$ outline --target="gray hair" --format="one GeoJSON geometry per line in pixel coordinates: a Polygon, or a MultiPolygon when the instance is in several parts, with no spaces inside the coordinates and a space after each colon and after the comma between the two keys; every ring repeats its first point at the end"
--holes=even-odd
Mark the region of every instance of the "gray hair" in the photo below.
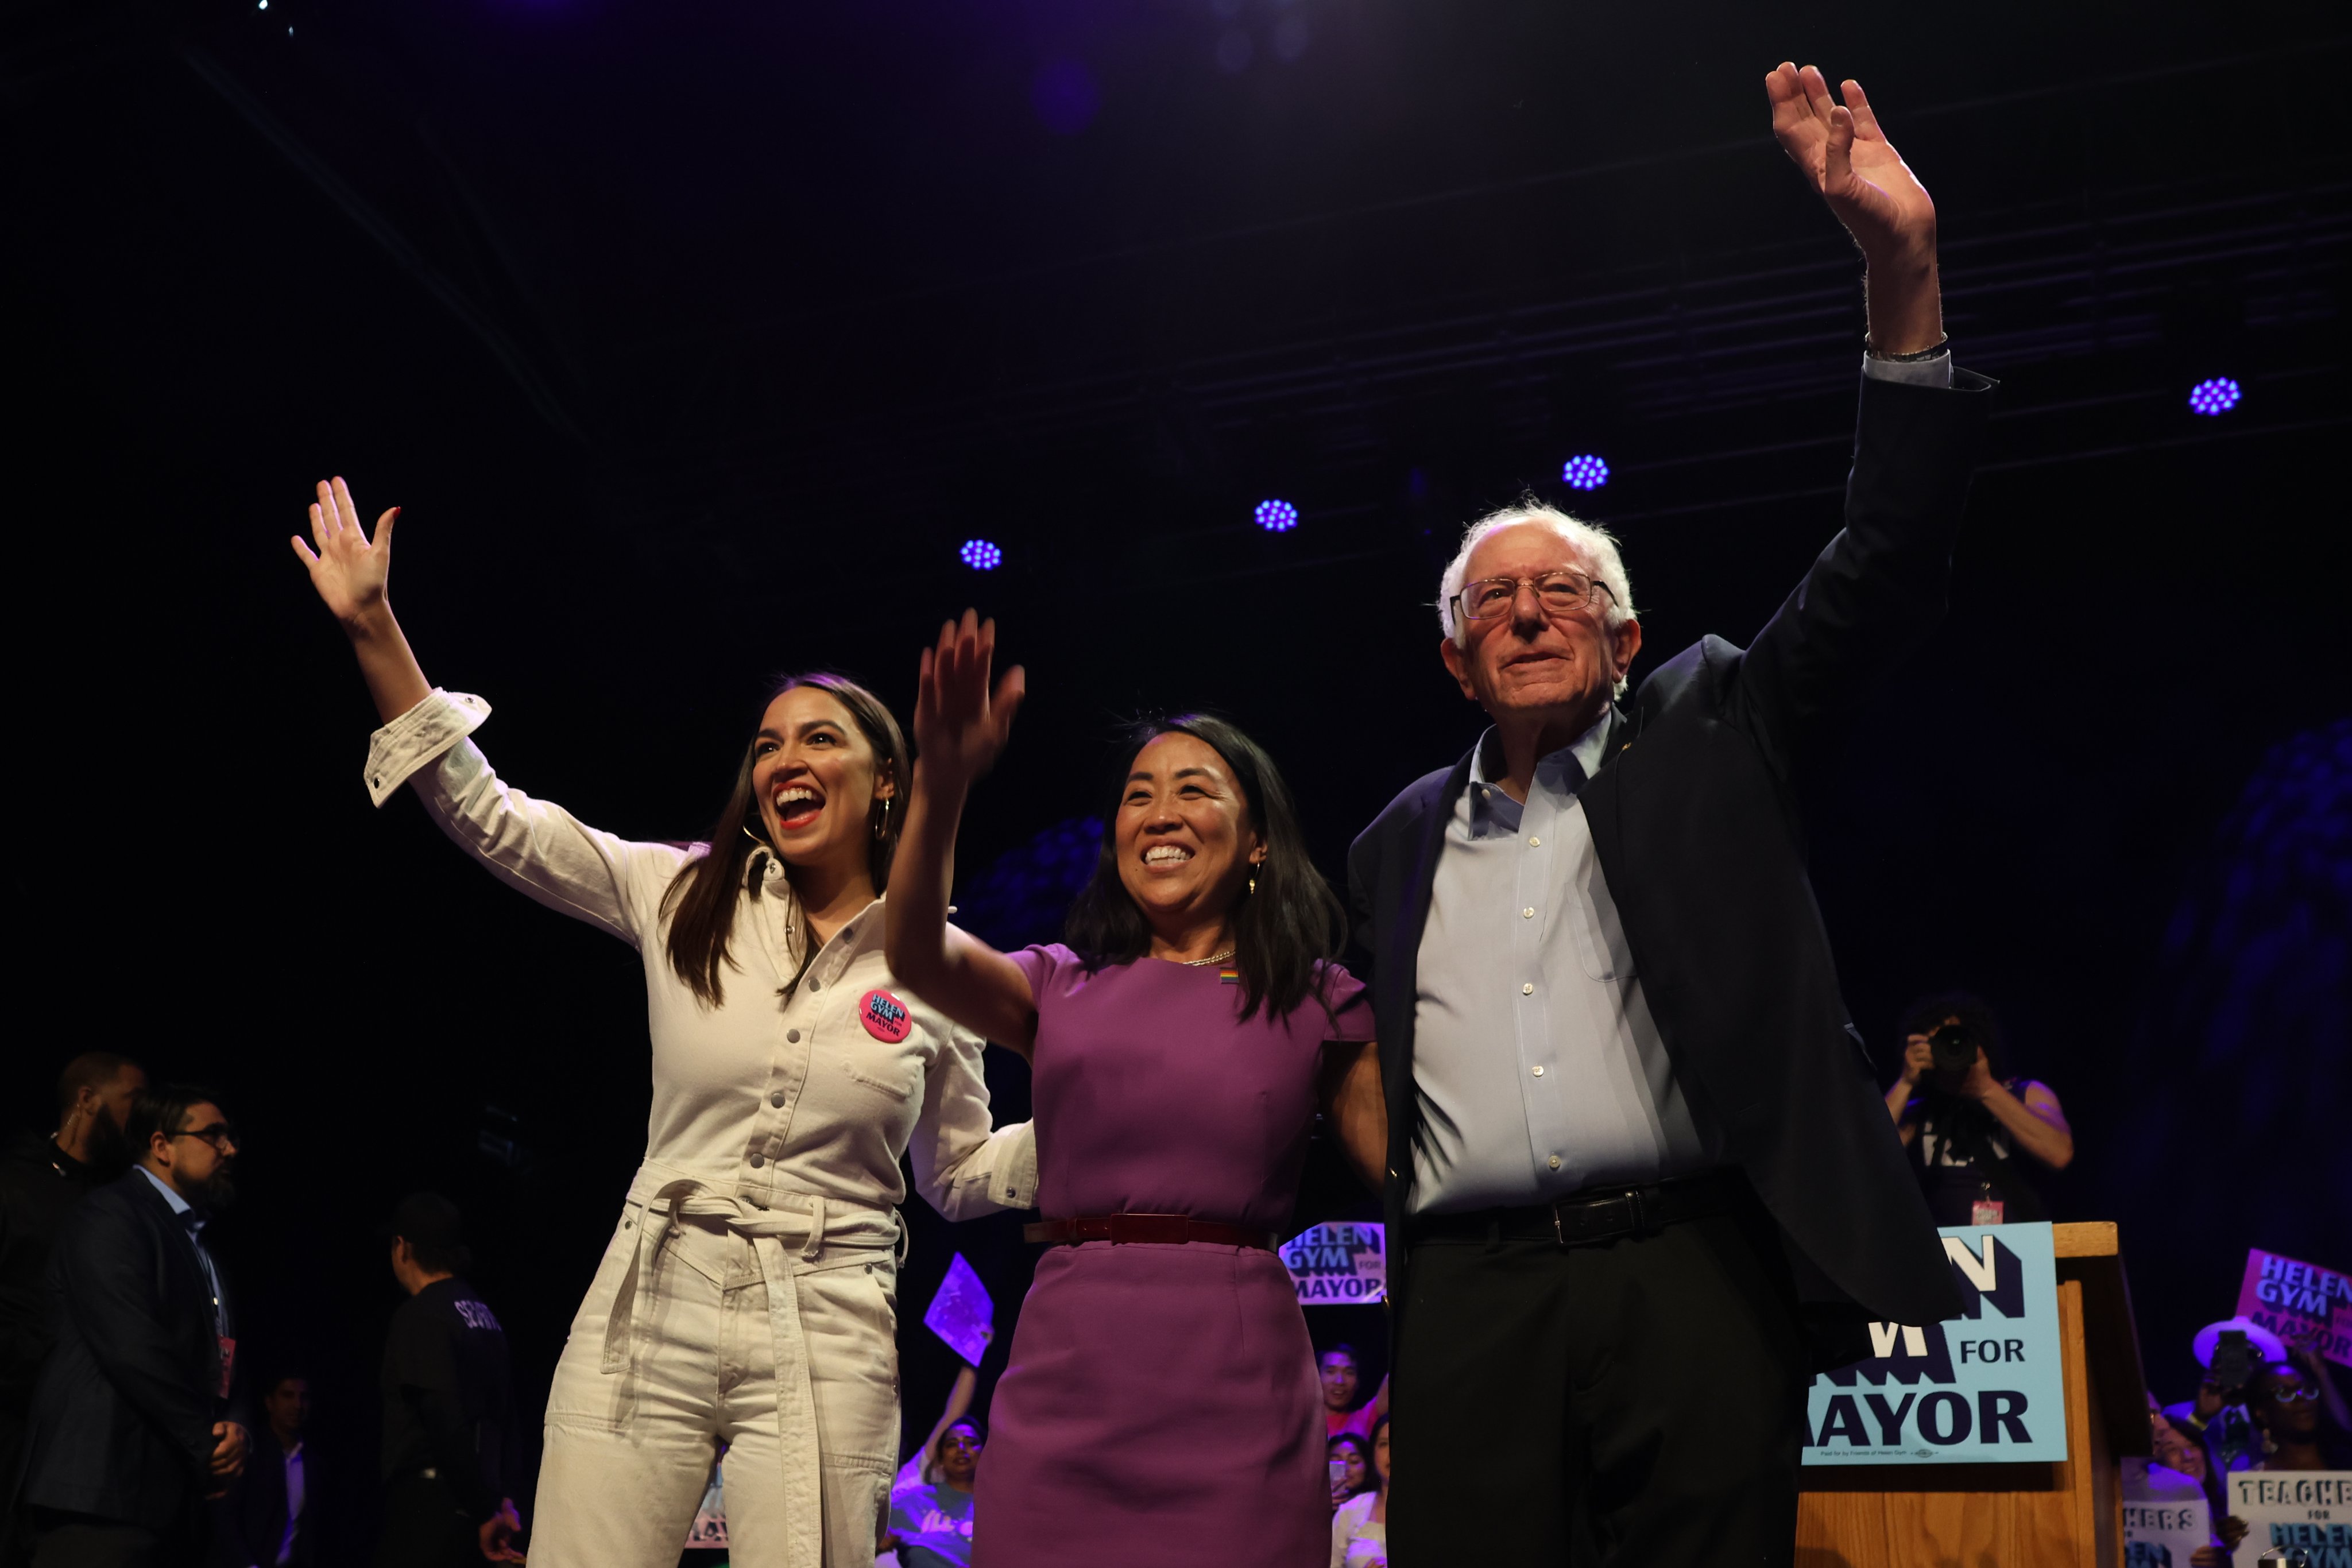
{"type": "MultiPolygon", "coordinates": [[[[1574,517],[1529,496],[1515,506],[1491,512],[1466,526],[1459,549],[1443,574],[1436,608],[1444,636],[1460,647],[1467,646],[1467,628],[1455,618],[1454,601],[1464,588],[1470,559],[1476,546],[1495,531],[1530,522],[1549,528],[1585,558],[1594,575],[1610,591],[1611,602],[1603,622],[1611,632],[1637,614],[1631,587],[1615,537],[1605,528],[1574,517]]],[[[1615,695],[1623,696],[1631,682],[1621,677],[1616,684],[1615,695]]]]}

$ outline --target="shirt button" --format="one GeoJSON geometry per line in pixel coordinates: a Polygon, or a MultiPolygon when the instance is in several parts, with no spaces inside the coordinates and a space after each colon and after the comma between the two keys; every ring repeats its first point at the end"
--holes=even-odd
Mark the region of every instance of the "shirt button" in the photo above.
{"type": "Polygon", "coordinates": [[[1540,847],[1541,840],[1539,836],[1535,836],[1530,838],[1529,841],[1530,847],[1540,847]]]}
{"type": "Polygon", "coordinates": [[[1533,906],[1523,907],[1522,915],[1524,918],[1532,918],[1536,912],[1533,906]]]}
{"type": "Polygon", "coordinates": [[[788,1030],[787,1034],[788,1042],[796,1043],[800,1040],[801,1032],[797,1028],[788,1030]]]}
{"type": "Polygon", "coordinates": [[[755,1169],[761,1168],[765,1163],[764,1156],[756,1153],[750,1155],[747,1163],[751,1167],[755,1169]]]}
{"type": "Polygon", "coordinates": [[[786,1095],[781,1091],[772,1092],[770,1098],[771,1106],[781,1108],[785,1103],[786,1095]]]}
{"type": "Polygon", "coordinates": [[[1532,983],[1525,983],[1522,988],[1523,995],[1532,995],[1535,988],[1532,983]]]}
{"type": "Polygon", "coordinates": [[[821,989],[821,985],[818,981],[812,979],[809,984],[809,988],[813,995],[821,989]]]}
{"type": "Polygon", "coordinates": [[[1532,1076],[1540,1077],[1544,1075],[1544,1066],[1537,1065],[1532,1068],[1532,1076]]]}
{"type": "Polygon", "coordinates": [[[1559,1168],[1561,1162],[1558,1155],[1549,1156],[1549,1168],[1556,1170],[1559,1168]]]}

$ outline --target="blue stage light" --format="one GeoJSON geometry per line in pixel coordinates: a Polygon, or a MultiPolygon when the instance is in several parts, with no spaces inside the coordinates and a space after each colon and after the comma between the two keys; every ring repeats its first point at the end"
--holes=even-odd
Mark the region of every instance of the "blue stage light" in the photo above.
{"type": "Polygon", "coordinates": [[[961,559],[968,566],[975,570],[984,571],[995,570],[1003,561],[1003,552],[994,543],[980,539],[971,539],[964,542],[958,552],[961,559]]]}
{"type": "Polygon", "coordinates": [[[1562,469],[1562,480],[1571,487],[1585,491],[1598,489],[1608,482],[1610,472],[1607,463],[1598,455],[1587,454],[1570,457],[1562,469]]]}
{"type": "Polygon", "coordinates": [[[1261,502],[1255,510],[1255,519],[1258,526],[1268,531],[1279,533],[1289,531],[1298,524],[1297,509],[1288,502],[1276,499],[1269,499],[1261,502]]]}
{"type": "Polygon", "coordinates": [[[2242,387],[2233,378],[2217,376],[2200,382],[2192,388],[2188,400],[2191,412],[2200,415],[2217,416],[2235,407],[2242,398],[2242,387]]]}

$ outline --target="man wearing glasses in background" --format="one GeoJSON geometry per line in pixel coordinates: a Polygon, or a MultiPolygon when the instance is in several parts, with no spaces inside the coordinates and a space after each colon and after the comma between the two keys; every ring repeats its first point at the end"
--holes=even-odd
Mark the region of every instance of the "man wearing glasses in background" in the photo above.
{"type": "Polygon", "coordinates": [[[1468,757],[1411,785],[1356,842],[1349,862],[1360,941],[1370,957],[1390,1122],[1387,1197],[1394,1344],[1390,1403],[1412,1450],[1389,1507],[1388,1546],[1396,1568],[1440,1568],[1474,1540],[1483,1559],[1526,1563],[1778,1564],[1792,1559],[1805,1391],[1814,1367],[1867,1354],[1864,1322],[1936,1322],[1958,1309],[1938,1240],[1848,1019],[1806,873],[1797,800],[1837,715],[1939,619],[1989,382],[1952,366],[1941,329],[1933,207],[1850,80],[1837,102],[1818,69],[1782,65],[1766,78],[1776,135],[1864,253],[1869,328],[1844,528],[1746,650],[1710,636],[1664,664],[1620,711],[1643,632],[1613,538],[1532,502],[1472,524],[1439,589],[1444,667],[1493,722],[1468,757]]]}
{"type": "Polygon", "coordinates": [[[192,1086],[169,1085],[140,1091],[125,1126],[137,1163],[128,1174],[92,1194],[73,1210],[56,1244],[47,1287],[55,1346],[34,1394],[26,1471],[18,1497],[35,1537],[35,1568],[146,1568],[197,1562],[205,1547],[205,1500],[221,1495],[242,1470],[248,1442],[245,1427],[228,1417],[236,1332],[218,1269],[202,1237],[207,1218],[231,1200],[237,1138],[213,1095],[192,1086]]]}

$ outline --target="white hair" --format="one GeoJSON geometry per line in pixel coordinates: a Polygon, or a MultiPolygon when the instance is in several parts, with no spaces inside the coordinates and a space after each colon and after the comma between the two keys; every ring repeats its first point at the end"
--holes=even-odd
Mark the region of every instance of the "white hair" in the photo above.
{"type": "MultiPolygon", "coordinates": [[[[1466,526],[1459,549],[1442,576],[1436,608],[1444,634],[1459,647],[1467,646],[1467,626],[1455,618],[1454,601],[1463,591],[1470,558],[1479,543],[1496,531],[1522,524],[1538,524],[1551,529],[1582,557],[1591,574],[1610,591],[1610,602],[1603,622],[1612,636],[1618,627],[1637,615],[1631,587],[1615,537],[1603,528],[1578,519],[1528,496],[1518,504],[1487,514],[1466,526]]],[[[1631,683],[1621,677],[1616,683],[1614,695],[1622,697],[1631,683]]]]}

